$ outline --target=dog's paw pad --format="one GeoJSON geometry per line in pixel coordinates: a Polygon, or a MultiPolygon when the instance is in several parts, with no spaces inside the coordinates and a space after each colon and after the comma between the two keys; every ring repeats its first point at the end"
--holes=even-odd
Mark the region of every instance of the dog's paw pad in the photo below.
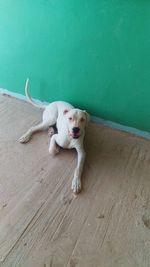
{"type": "Polygon", "coordinates": [[[71,188],[75,194],[78,194],[81,190],[81,180],[79,179],[73,179],[71,188]]]}
{"type": "Polygon", "coordinates": [[[54,129],[52,128],[54,127],[50,127],[48,130],[48,136],[50,137],[54,135],[55,133],[54,129]]]}

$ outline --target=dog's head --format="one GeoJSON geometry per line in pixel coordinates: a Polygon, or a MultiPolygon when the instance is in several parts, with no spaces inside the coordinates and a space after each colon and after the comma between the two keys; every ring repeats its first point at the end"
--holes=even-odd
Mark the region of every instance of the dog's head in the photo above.
{"type": "Polygon", "coordinates": [[[88,123],[90,119],[90,118],[89,114],[85,111],[78,109],[73,109],[69,110],[64,110],[64,115],[66,118],[68,129],[69,136],[74,139],[78,139],[80,136],[84,135],[85,131],[85,128],[88,123]]]}

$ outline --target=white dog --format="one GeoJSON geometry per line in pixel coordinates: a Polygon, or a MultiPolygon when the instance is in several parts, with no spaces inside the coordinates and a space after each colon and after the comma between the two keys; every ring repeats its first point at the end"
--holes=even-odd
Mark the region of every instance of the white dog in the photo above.
{"type": "Polygon", "coordinates": [[[77,152],[78,156],[77,165],[72,182],[72,189],[74,193],[78,193],[81,189],[81,176],[83,168],[85,157],[85,153],[83,145],[83,141],[85,133],[85,128],[89,120],[89,114],[85,111],[79,109],[75,109],[73,106],[68,103],[60,101],[54,102],[46,106],[41,106],[34,103],[28,93],[28,84],[29,80],[27,79],[26,83],[25,88],[26,97],[28,98],[30,103],[36,107],[44,109],[43,116],[43,121],[39,124],[30,128],[23,136],[19,139],[20,143],[24,143],[28,142],[32,135],[34,133],[38,131],[47,129],[51,126],[56,125],[58,133],[53,133],[50,142],[49,148],[49,152],[53,155],[57,154],[59,151],[59,147],[66,148],[70,149],[75,148],[77,152]]]}

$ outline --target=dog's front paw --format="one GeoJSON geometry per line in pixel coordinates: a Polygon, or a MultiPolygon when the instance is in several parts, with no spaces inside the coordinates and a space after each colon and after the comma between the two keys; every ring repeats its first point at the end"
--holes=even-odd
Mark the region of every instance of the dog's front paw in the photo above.
{"type": "Polygon", "coordinates": [[[78,194],[81,190],[81,179],[79,178],[74,177],[72,181],[72,185],[71,188],[75,194],[78,194]]]}
{"type": "Polygon", "coordinates": [[[51,148],[49,148],[49,153],[53,156],[54,156],[60,152],[60,148],[58,146],[54,148],[49,147],[51,148]]]}
{"type": "Polygon", "coordinates": [[[31,136],[32,135],[26,134],[25,134],[19,138],[19,142],[22,143],[26,143],[30,140],[31,136]]]}

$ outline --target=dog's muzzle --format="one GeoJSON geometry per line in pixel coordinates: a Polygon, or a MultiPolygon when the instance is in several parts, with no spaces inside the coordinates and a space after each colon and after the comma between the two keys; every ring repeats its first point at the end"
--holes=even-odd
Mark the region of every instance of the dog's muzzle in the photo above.
{"type": "Polygon", "coordinates": [[[70,136],[74,139],[78,139],[80,136],[80,128],[79,127],[75,127],[72,129],[72,133],[71,131],[70,136]]]}

